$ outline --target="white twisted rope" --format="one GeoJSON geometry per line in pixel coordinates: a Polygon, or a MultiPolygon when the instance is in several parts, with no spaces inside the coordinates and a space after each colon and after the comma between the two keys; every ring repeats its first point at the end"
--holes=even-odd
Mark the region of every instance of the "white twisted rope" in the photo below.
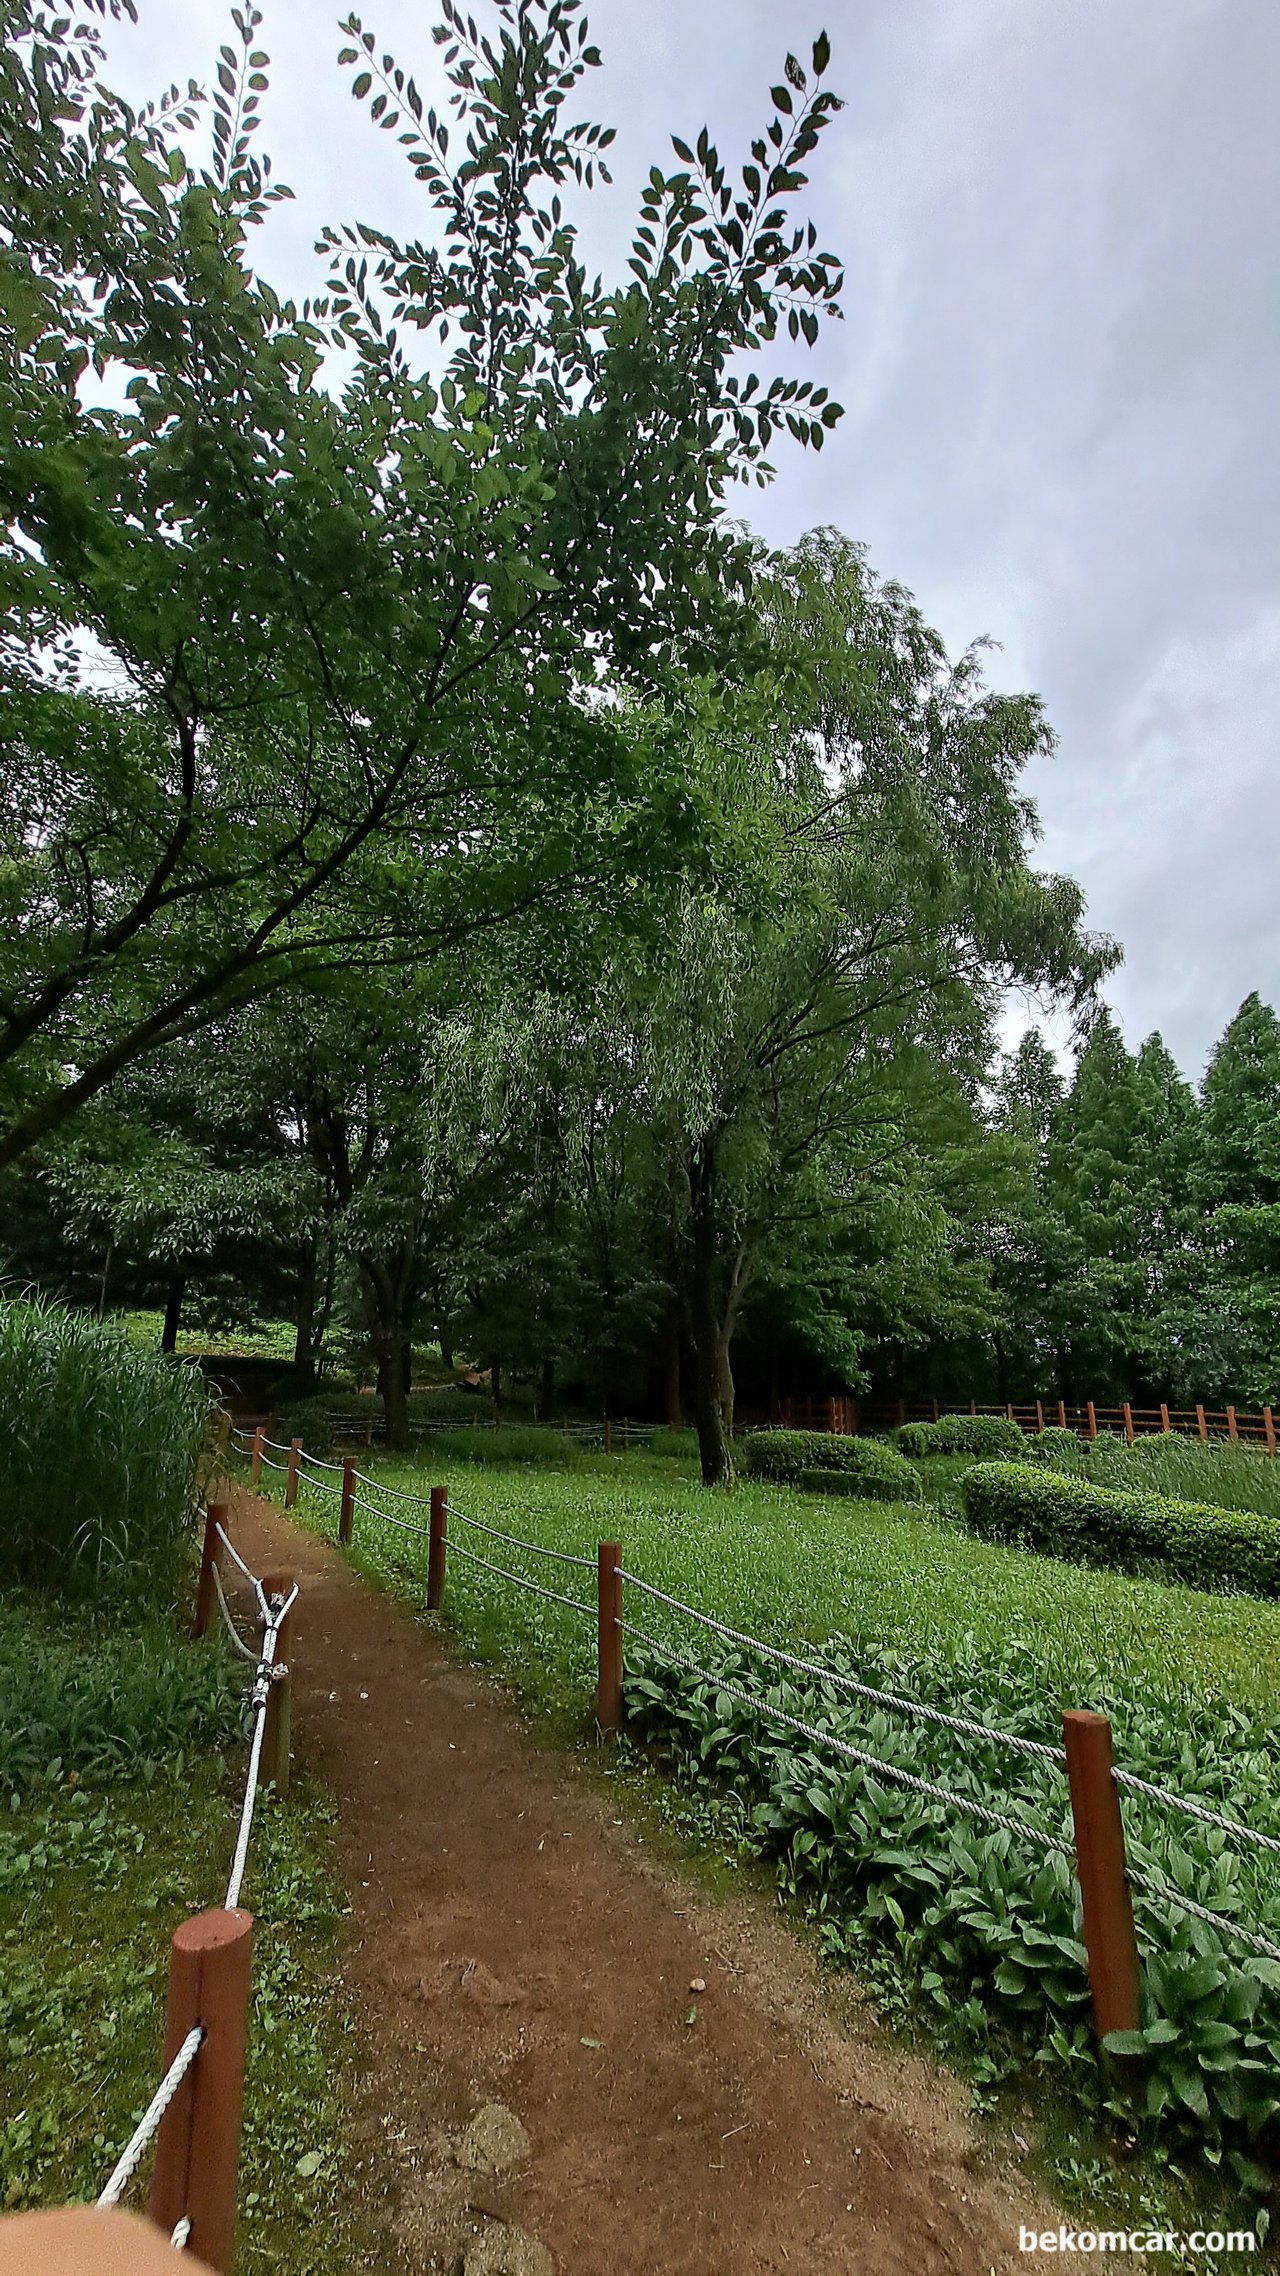
{"type": "Polygon", "coordinates": [[[450,1519],[456,1518],[465,1525],[508,1544],[569,1566],[595,1572],[597,1560],[580,1555],[562,1551],[512,1535],[468,1515],[450,1503],[449,1508],[450,1519]]]}
{"type": "Polygon", "coordinates": [[[558,1591],[552,1590],[497,1565],[487,1558],[469,1550],[459,1543],[453,1542],[450,1546],[450,1554],[458,1556],[546,1600],[563,1605],[580,1613],[595,1617],[596,1607],[572,1598],[558,1591]]]}
{"type": "Polygon", "coordinates": [[[1147,1881],[1136,1881],[1135,1886],[1139,1893],[1156,1897],[1209,1925],[1224,1936],[1232,1936],[1262,1956],[1273,1961],[1280,1961],[1280,1947],[1259,1932],[1205,1907],[1181,1894],[1161,1877],[1155,1877],[1147,1881]]]}
{"type": "Polygon", "coordinates": [[[1204,1805],[1190,1800],[1146,1780],[1117,1766],[1113,1770],[1113,1777],[1118,1784],[1185,1815],[1236,1836],[1272,1853],[1280,1854],[1280,1841],[1257,1830],[1243,1822],[1223,1816],[1204,1805]]]}
{"type": "Polygon", "coordinates": [[[269,1623],[271,1615],[261,1582],[238,1553],[221,1523],[216,1523],[215,1530],[235,1565],[254,1589],[263,1621],[269,1623]]]}
{"type": "Polygon", "coordinates": [[[381,1522],[419,1538],[431,1539],[428,1529],[396,1517],[378,1508],[360,1496],[352,1496],[352,1507],[361,1509],[381,1522]]]}
{"type": "Polygon", "coordinates": [[[175,2250],[185,2250],[191,2233],[192,2224],[189,2217],[183,2216],[174,2227],[170,2240],[171,2248],[175,2250]]]}
{"type": "Polygon", "coordinates": [[[204,2026],[197,2024],[184,2038],[135,2131],[96,2202],[98,2209],[111,2208],[118,2204],[151,2140],[193,2061],[205,2036],[204,2026]]]}
{"type": "Polygon", "coordinates": [[[252,1664],[256,1665],[258,1655],[242,1638],[235,1624],[227,1603],[218,1566],[215,1560],[211,1565],[216,1597],[228,1635],[236,1650],[252,1664]]]}
{"type": "Polygon", "coordinates": [[[960,1810],[999,1830],[1006,1831],[1045,1850],[1071,1856],[1071,1846],[1022,1820],[1014,1819],[976,1801],[916,1776],[850,1745],[698,1666],[695,1662],[624,1621],[618,1625],[656,1653],[766,1720],[773,1720],[843,1758],[926,1799],[960,1810]]]}
{"type": "Polygon", "coordinates": [[[250,1702],[256,1712],[239,1828],[223,1909],[230,1910],[237,1908],[245,1869],[257,1789],[267,1707],[272,1682],[287,1672],[274,1659],[280,1628],[299,1592],[296,1582],[285,1598],[275,1603],[268,1612],[255,1679],[250,1694],[250,1702]]]}
{"type": "Polygon", "coordinates": [[[747,1648],[795,1672],[809,1675],[858,1697],[914,1718],[937,1724],[975,1738],[991,1741],[1029,1756],[1065,1766],[1065,1750],[1000,1730],[863,1684],[820,1663],[800,1658],[733,1628],[667,1594],[620,1567],[614,1567],[614,1575],[726,1639],[747,1648]]]}

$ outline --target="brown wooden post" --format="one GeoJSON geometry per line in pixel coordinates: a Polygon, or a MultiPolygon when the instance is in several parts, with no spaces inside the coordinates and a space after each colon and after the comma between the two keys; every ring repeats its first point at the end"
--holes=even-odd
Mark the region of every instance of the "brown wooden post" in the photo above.
{"type": "Polygon", "coordinates": [[[294,1437],[290,1443],[286,1481],[285,1509],[291,1508],[296,1504],[298,1485],[299,1458],[302,1445],[301,1439],[294,1437]]]}
{"type": "Polygon", "coordinates": [[[250,1475],[250,1487],[256,1490],[259,1480],[262,1461],[263,1443],[265,1432],[264,1427],[260,1425],[255,1429],[252,1445],[250,1475]]]}
{"type": "Polygon", "coordinates": [[[1082,1904],[1083,1938],[1086,1947],[1095,2026],[1099,2039],[1112,2031],[1137,2029],[1139,2024],[1139,1966],[1126,1868],[1123,1824],[1115,1781],[1110,1724],[1105,1717],[1087,1710],[1065,1710],[1062,1719],[1082,1904]]]}
{"type": "Polygon", "coordinates": [[[1228,1405],[1225,1410],[1227,1423],[1227,1430],[1229,1439],[1235,1441],[1237,1436],[1236,1412],[1233,1406],[1228,1405]]]}
{"type": "Polygon", "coordinates": [[[1044,1429],[1044,1422],[1042,1402],[1037,1398],[1035,1405],[1037,1432],[1042,1433],[1044,1429]]]}
{"type": "Polygon", "coordinates": [[[200,1912],[180,1925],[172,1937],[163,2066],[167,2069],[189,2031],[199,2022],[206,2037],[159,2125],[148,2209],[150,2220],[168,2234],[184,2216],[192,2221],[188,2247],[197,2259],[220,2273],[228,2268],[234,2235],[252,1927],[252,1917],[246,1910],[200,1912]]]}
{"type": "Polygon", "coordinates": [[[1170,1420],[1168,1404],[1162,1401],[1160,1405],[1161,1427],[1162,1433],[1168,1433],[1170,1429],[1170,1420]]]}
{"type": "Polygon", "coordinates": [[[192,1632],[195,1637],[202,1637],[207,1633],[214,1602],[214,1567],[220,1560],[221,1545],[216,1529],[219,1524],[226,1525],[230,1515],[228,1504],[207,1504],[195,1611],[192,1632]]]}
{"type": "Polygon", "coordinates": [[[936,1397],[931,1399],[931,1419],[935,1424],[939,1419],[939,1403],[936,1397]]]}
{"type": "Polygon", "coordinates": [[[1090,1400],[1086,1403],[1087,1421],[1087,1435],[1091,1441],[1098,1437],[1094,1402],[1090,1400]]]}
{"type": "Polygon", "coordinates": [[[1262,1411],[1265,1441],[1267,1453],[1274,1456],[1276,1450],[1276,1437],[1271,1406],[1265,1406],[1262,1411]]]}
{"type": "Polygon", "coordinates": [[[1014,1419],[1013,1403],[1007,1402],[1006,1409],[1007,1418],[1011,1423],[1014,1419]]]}
{"type": "MultiPolygon", "coordinates": [[[[293,1612],[291,1608],[280,1625],[273,1666],[285,1668],[285,1673],[273,1676],[267,1702],[259,1775],[260,1781],[272,1781],[281,1798],[287,1797],[289,1789],[291,1742],[291,1664],[293,1656],[293,1612]]],[[[287,1597],[294,1584],[293,1573],[275,1573],[263,1577],[263,1590],[268,1600],[287,1597]]]]}
{"type": "Polygon", "coordinates": [[[353,1526],[355,1486],[355,1457],[349,1456],[344,1458],[342,1468],[342,1481],[338,1539],[340,1545],[347,1545],[351,1541],[353,1526]]]}
{"type": "Polygon", "coordinates": [[[1208,1436],[1206,1417],[1203,1405],[1197,1404],[1195,1410],[1197,1418],[1198,1433],[1201,1440],[1207,1440],[1208,1436]]]}
{"type": "Polygon", "coordinates": [[[1122,1404],[1122,1414],[1126,1443],[1132,1446],[1134,1438],[1131,1404],[1125,1400],[1122,1404]]]}
{"type": "Polygon", "coordinates": [[[600,1542],[598,1546],[598,1679],[596,1701],[597,1720],[603,1732],[618,1731],[622,1722],[623,1639],[620,1623],[622,1614],[622,1585],[618,1570],[622,1561],[621,1545],[616,1542],[600,1542]]]}
{"type": "Polygon", "coordinates": [[[622,1433],[622,1445],[624,1454],[629,1450],[629,1417],[623,1416],[621,1425],[622,1433]]]}
{"type": "Polygon", "coordinates": [[[1064,1400],[1058,1400],[1058,1427],[1064,1430],[1067,1426],[1066,1419],[1066,1409],[1064,1400]]]}
{"type": "Polygon", "coordinates": [[[969,1403],[969,1411],[971,1416],[976,1416],[977,1411],[976,1402],[972,1397],[969,1403]]]}
{"type": "Polygon", "coordinates": [[[444,1587],[447,1527],[447,1489],[443,1486],[432,1486],[430,1493],[427,1608],[438,1612],[442,1607],[444,1587]]]}
{"type": "Polygon", "coordinates": [[[612,1428],[610,1418],[605,1416],[603,1426],[603,1450],[606,1455],[612,1453],[612,1428]]]}

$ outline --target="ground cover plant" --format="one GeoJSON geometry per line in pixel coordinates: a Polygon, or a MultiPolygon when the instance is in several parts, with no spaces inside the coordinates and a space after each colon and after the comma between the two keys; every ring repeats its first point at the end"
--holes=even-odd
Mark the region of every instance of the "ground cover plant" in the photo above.
{"type": "MultiPolygon", "coordinates": [[[[738,1800],[751,1842],[820,1921],[830,1952],[899,1987],[914,2016],[991,2085],[1043,2062],[1094,2118],[1111,2108],[1170,2154],[1224,2162],[1251,2188],[1270,2119],[1270,2075],[1280,2052],[1280,1971],[1175,1908],[1176,1891],[1280,1938],[1280,1889],[1271,1860],[1125,1795],[1146,1968],[1149,2046],[1112,2088],[1094,2061],[1067,1862],[935,1808],[759,1723],[720,1688],[747,1673],[746,1659],[636,1590],[626,1591],[626,1619],[707,1669],[711,1685],[648,1654],[635,1636],[626,1645],[632,1705],[717,1792],[738,1800]]],[[[1092,1705],[1112,1714],[1121,1764],[1280,1836],[1273,1723],[1280,1700],[1280,1607],[1074,1567],[974,1539],[920,1507],[875,1505],[855,1529],[833,1508],[754,1480],[711,1502],[692,1481],[634,1458],[589,1457],[572,1476],[375,1463],[369,1475],[412,1492],[440,1479],[451,1488],[451,1537],[546,1585],[549,1571],[533,1556],[465,1531],[460,1513],[592,1562],[598,1538],[620,1539],[626,1568],[734,1626],[785,1646],[807,1646],[874,1685],[1054,1743],[1062,1705],[1092,1705]]],[[[446,1583],[446,1614],[464,1649],[502,1664],[529,1701],[581,1731],[595,1678],[592,1573],[552,1571],[550,1584],[580,1596],[581,1616],[454,1561],[446,1583]]],[[[1069,1839],[1065,1791],[1051,1767],[1038,1785],[1015,1759],[844,1700],[833,1690],[751,1665],[749,1687],[870,1752],[989,1803],[1057,1842],[1069,1839]]],[[[369,1573],[421,1603],[426,1545],[358,1512],[353,1554],[369,1573]]],[[[301,1512],[323,1531],[335,1531],[337,1502],[309,1488],[301,1512]]]]}
{"type": "Polygon", "coordinates": [[[908,1461],[887,1444],[875,1439],[814,1431],[780,1430],[749,1434],[741,1444],[742,1466],[749,1475],[784,1483],[800,1484],[812,1491],[831,1491],[888,1502],[921,1499],[920,1481],[908,1461]]]}
{"type": "Polygon", "coordinates": [[[1008,1463],[975,1464],[959,1482],[960,1498],[969,1527],[988,1538],[1024,1544],[1045,1554],[1138,1572],[1151,1571],[1201,1590],[1242,1591],[1266,1597],[1280,1596],[1280,1525],[1272,1518],[1210,1504],[1174,1500],[1156,1492],[1098,1486],[1084,1477],[1008,1463]]]}
{"type": "MultiPolygon", "coordinates": [[[[222,1899],[244,1778],[243,1669],[214,1643],[185,1644],[155,1628],[134,1631],[9,1598],[0,1610],[0,1984],[0,2209],[89,2200],[98,2192],[159,2077],[169,1936],[182,1917],[222,1899]]],[[[328,1812],[323,1796],[297,1781],[286,1810],[268,1796],[259,1801],[245,1893],[255,1924],[236,2271],[286,2276],[336,2276],[350,2266],[380,2266],[342,2149],[345,2115],[340,2095],[350,2029],[337,1984],[336,1934],[343,1903],[329,1860],[328,1812]]],[[[146,2172],[128,2202],[142,2201],[146,2172]]]]}
{"type": "Polygon", "coordinates": [[[0,1299],[0,1585],[19,1583],[78,1597],[133,1599],[158,1607],[172,1605],[183,1585],[192,1547],[191,1508],[199,1481],[211,1399],[193,1372],[138,1348],[113,1324],[38,1301],[0,1299]]]}

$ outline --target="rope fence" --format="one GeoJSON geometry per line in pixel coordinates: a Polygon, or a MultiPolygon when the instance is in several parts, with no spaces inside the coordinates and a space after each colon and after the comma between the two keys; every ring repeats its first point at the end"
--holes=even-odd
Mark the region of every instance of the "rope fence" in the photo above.
{"type": "MultiPolygon", "coordinates": [[[[1075,1859],[1095,2028],[1099,2036],[1138,2028],[1140,1971],[1132,1898],[1173,1907],[1266,1959],[1280,1961],[1280,1946],[1260,1930],[1186,1896],[1145,1866],[1130,1873],[1120,1800],[1125,1792],[1176,1812],[1269,1854],[1280,1855],[1279,1839],[1128,1771],[1113,1760],[1111,1728],[1105,1716],[1069,1709],[1062,1716],[1063,1743],[1058,1746],[868,1684],[830,1665],[747,1633],[658,1587],[624,1565],[620,1544],[601,1542],[595,1560],[508,1532],[451,1505],[444,1486],[431,1487],[429,1499],[356,1469],[354,1456],[329,1466],[340,1477],[340,1488],[306,1472],[306,1482],[341,1498],[338,1539],[350,1544],[356,1512],[429,1542],[427,1609],[442,1609],[447,1552],[507,1584],[597,1622],[596,1719],[603,1733],[618,1731],[623,1724],[623,1638],[777,1730],[792,1733],[830,1757],[944,1811],[955,1813],[1044,1853],[1075,1859]],[[760,1691],[738,1683],[624,1616],[623,1589],[629,1589],[745,1654],[827,1691],[980,1746],[999,1748],[1066,1779],[1071,1839],[1060,1838],[1037,1823],[859,1747],[760,1691]],[[595,1604],[542,1585],[451,1535],[450,1522],[522,1553],[598,1574],[595,1604]],[[426,1511],[425,1527],[380,1505],[385,1497],[426,1511]]],[[[296,1440],[288,1451],[291,1489],[302,1458],[296,1440]]]]}
{"type": "Polygon", "coordinates": [[[288,1788],[290,1675],[286,1651],[290,1618],[300,1592],[291,1575],[259,1576],[245,1561],[226,1532],[227,1506],[216,1502],[207,1507],[193,1632],[207,1634],[215,1608],[232,1647],[254,1667],[246,1702],[251,1716],[246,1777],[223,1904],[182,1921],[171,1941],[163,2076],[95,2203],[104,2212],[119,2207],[149,2148],[155,2151],[146,2213],[177,2251],[189,2248],[210,2268],[224,2272],[229,2262],[236,2218],[237,2176],[253,1921],[241,1904],[258,1792],[269,1779],[283,1797],[288,1788]],[[256,1650],[246,1642],[228,1603],[221,1570],[224,1558],[249,1585],[262,1632],[256,1650]]]}

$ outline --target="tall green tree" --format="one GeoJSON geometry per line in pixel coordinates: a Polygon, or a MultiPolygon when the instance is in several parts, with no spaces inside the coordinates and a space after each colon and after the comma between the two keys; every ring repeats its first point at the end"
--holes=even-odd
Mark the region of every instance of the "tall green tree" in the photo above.
{"type": "Polygon", "coordinates": [[[596,55],[577,0],[497,0],[483,36],[447,0],[438,29],[452,128],[353,17],[343,62],[378,131],[396,133],[426,200],[434,242],[401,244],[370,224],[328,234],[329,287],[301,308],[282,300],[250,262],[250,234],[281,189],[255,143],[268,63],[250,6],[216,65],[207,154],[198,155],[199,90],[137,115],[100,83],[101,50],[88,0],[56,18],[36,0],[2,0],[0,22],[0,716],[7,755],[0,815],[0,1165],[40,1142],[133,1063],[259,995],[371,961],[418,963],[522,909],[561,900],[696,833],[682,784],[633,770],[634,747],[594,695],[602,665],[649,686],[680,660],[721,654],[750,577],[749,558],[722,514],[727,486],[747,473],[765,480],[777,432],[816,446],[839,412],[811,383],[761,375],[757,359],[783,324],[809,341],[837,306],[838,264],[790,214],[808,158],[837,107],[820,37],[809,77],[793,57],[736,188],[704,130],[675,173],[651,170],[625,284],[588,280],[560,191],[593,181],[609,132],[565,115],[596,55]]]}

